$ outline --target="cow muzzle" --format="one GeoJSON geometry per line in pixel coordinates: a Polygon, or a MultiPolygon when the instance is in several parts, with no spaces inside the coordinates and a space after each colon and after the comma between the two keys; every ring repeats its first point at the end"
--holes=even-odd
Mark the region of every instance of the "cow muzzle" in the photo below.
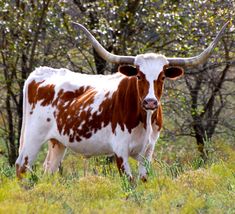
{"type": "Polygon", "coordinates": [[[149,99],[144,99],[142,104],[144,109],[147,110],[154,110],[158,108],[158,103],[157,99],[147,98],[149,99]]]}

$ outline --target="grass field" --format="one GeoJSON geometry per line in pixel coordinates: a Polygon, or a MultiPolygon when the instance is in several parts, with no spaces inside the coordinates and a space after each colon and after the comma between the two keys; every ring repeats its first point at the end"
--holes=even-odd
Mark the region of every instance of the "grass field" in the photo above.
{"type": "MultiPolygon", "coordinates": [[[[41,166],[45,151],[40,154],[33,172],[27,174],[24,180],[19,182],[15,177],[14,168],[9,167],[2,157],[0,165],[0,213],[51,213],[55,214],[64,213],[162,213],[235,213],[235,151],[232,143],[217,140],[209,149],[210,153],[207,163],[203,163],[196,151],[195,143],[187,144],[160,141],[157,146],[152,165],[149,168],[149,178],[147,184],[137,180],[135,185],[131,185],[125,177],[120,177],[116,168],[115,163],[107,163],[105,158],[90,158],[89,165],[88,175],[84,177],[83,172],[83,161],[82,157],[71,154],[67,154],[63,164],[63,170],[62,175],[58,173],[52,176],[43,175],[41,166]]],[[[137,172],[137,166],[134,160],[130,162],[135,175],[137,172]]]]}

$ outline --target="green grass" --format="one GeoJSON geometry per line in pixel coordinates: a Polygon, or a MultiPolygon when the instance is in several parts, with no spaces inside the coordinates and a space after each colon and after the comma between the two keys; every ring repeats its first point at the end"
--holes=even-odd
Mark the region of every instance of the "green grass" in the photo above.
{"type": "MultiPolygon", "coordinates": [[[[90,158],[88,174],[85,178],[83,172],[83,160],[80,156],[76,156],[72,154],[67,155],[63,164],[63,175],[58,173],[52,176],[47,175],[43,175],[41,165],[41,156],[37,162],[33,173],[28,173],[22,181],[18,181],[15,177],[14,168],[10,167],[2,161],[0,164],[0,213],[92,213],[190,213],[235,213],[235,154],[234,147],[230,144],[219,141],[215,143],[209,154],[209,159],[207,163],[203,163],[199,157],[193,144],[188,146],[176,144],[160,141],[157,146],[154,159],[152,165],[148,167],[150,175],[147,184],[137,180],[135,185],[129,183],[128,179],[119,176],[115,163],[107,163],[104,158],[90,158]]],[[[136,175],[137,167],[135,161],[130,160],[132,169],[136,175]]]]}

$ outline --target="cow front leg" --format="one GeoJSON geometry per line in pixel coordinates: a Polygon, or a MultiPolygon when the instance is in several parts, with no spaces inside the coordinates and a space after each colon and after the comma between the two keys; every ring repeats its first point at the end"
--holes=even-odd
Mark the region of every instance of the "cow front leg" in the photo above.
{"type": "Polygon", "coordinates": [[[154,126],[152,131],[150,133],[149,137],[148,137],[146,146],[145,146],[140,154],[136,157],[139,163],[139,178],[144,182],[148,181],[147,180],[147,176],[149,172],[150,166],[152,159],[153,154],[156,142],[158,140],[160,133],[159,128],[156,126],[154,126]]]}
{"type": "Polygon", "coordinates": [[[139,176],[142,181],[145,182],[147,181],[147,177],[149,172],[150,162],[151,164],[152,156],[154,151],[155,143],[152,143],[148,144],[148,145],[146,149],[143,153],[138,156],[139,166],[139,176]]]}
{"type": "Polygon", "coordinates": [[[116,161],[117,165],[120,175],[121,176],[125,175],[130,179],[128,180],[133,181],[133,177],[132,176],[131,171],[128,160],[128,156],[121,155],[115,154],[116,161]]]}

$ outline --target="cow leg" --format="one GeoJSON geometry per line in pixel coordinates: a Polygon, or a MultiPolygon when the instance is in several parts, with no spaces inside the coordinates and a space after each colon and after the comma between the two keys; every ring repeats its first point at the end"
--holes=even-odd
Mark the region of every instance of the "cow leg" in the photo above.
{"type": "Polygon", "coordinates": [[[120,155],[115,154],[116,161],[119,172],[121,176],[124,174],[130,179],[131,182],[133,179],[131,172],[131,171],[128,161],[128,156],[120,155]]]}
{"type": "Polygon", "coordinates": [[[87,175],[87,174],[89,167],[89,160],[86,158],[83,159],[83,163],[84,177],[88,176],[87,175]]]}
{"type": "Polygon", "coordinates": [[[153,112],[147,112],[146,125],[147,126],[146,129],[145,138],[143,141],[144,144],[142,150],[139,154],[134,157],[139,163],[139,176],[142,181],[145,182],[147,181],[147,177],[149,165],[152,159],[153,151],[154,151],[155,143],[159,136],[160,132],[158,131],[159,127],[152,123],[152,118],[153,112]]]}
{"type": "Polygon", "coordinates": [[[29,170],[33,163],[41,147],[44,142],[44,140],[40,139],[34,139],[30,137],[28,137],[28,138],[23,144],[18,157],[16,161],[16,174],[18,178],[22,178],[22,176],[26,171],[28,168],[29,170]]]}
{"type": "Polygon", "coordinates": [[[142,181],[145,182],[147,181],[148,168],[150,163],[151,163],[152,157],[154,151],[155,143],[153,144],[148,144],[148,145],[144,153],[139,155],[137,159],[139,162],[139,176],[142,181]]]}
{"type": "Polygon", "coordinates": [[[45,160],[43,165],[44,167],[44,171],[48,173],[53,173],[57,171],[58,170],[61,163],[65,154],[66,148],[65,146],[60,143],[60,142],[55,139],[51,139],[48,143],[48,152],[45,160]]]}

